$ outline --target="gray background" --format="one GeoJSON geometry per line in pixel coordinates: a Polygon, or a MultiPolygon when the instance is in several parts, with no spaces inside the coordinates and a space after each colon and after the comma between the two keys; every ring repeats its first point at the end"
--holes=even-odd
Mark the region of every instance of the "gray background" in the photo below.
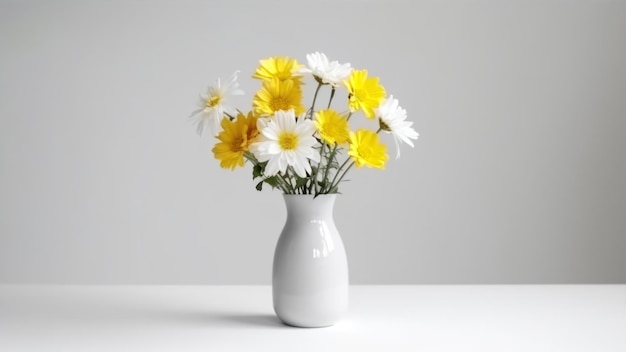
{"type": "Polygon", "coordinates": [[[352,284],[490,283],[626,283],[626,137],[626,3],[614,1],[140,1],[0,1],[0,283],[270,284],[273,249],[286,215],[279,191],[255,192],[250,167],[232,172],[220,169],[210,152],[212,141],[198,136],[188,118],[199,94],[218,77],[225,78],[238,69],[245,95],[234,102],[246,108],[259,83],[249,78],[261,58],[287,54],[305,63],[305,54],[320,50],[333,59],[368,69],[407,110],[420,136],[413,150],[405,146],[400,160],[391,160],[386,170],[353,170],[337,202],[335,217],[348,253],[352,284]]]}

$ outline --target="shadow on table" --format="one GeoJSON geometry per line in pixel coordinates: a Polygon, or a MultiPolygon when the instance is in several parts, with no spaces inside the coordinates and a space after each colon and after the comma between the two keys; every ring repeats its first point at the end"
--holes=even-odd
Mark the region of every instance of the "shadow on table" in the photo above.
{"type": "Polygon", "coordinates": [[[231,324],[229,323],[253,327],[264,327],[285,328],[289,328],[281,322],[275,315],[266,314],[234,315],[236,314],[230,315],[223,314],[212,317],[215,319],[220,320],[226,323],[231,324]]]}
{"type": "Polygon", "coordinates": [[[158,319],[162,321],[168,321],[175,323],[211,326],[247,328],[279,328],[289,329],[289,327],[282,323],[275,315],[267,314],[247,314],[233,313],[231,314],[223,312],[202,312],[163,312],[158,314],[158,319]]]}

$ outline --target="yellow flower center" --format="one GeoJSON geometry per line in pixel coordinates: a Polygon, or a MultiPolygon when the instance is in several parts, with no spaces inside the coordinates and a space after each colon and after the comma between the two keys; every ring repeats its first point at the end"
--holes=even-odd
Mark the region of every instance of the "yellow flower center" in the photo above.
{"type": "Polygon", "coordinates": [[[269,105],[273,111],[286,110],[284,111],[289,110],[290,105],[288,100],[282,97],[276,97],[271,100],[269,105]]]}
{"type": "Polygon", "coordinates": [[[206,103],[206,107],[208,107],[212,108],[220,104],[221,98],[220,96],[213,96],[207,100],[206,103]]]}
{"type": "Polygon", "coordinates": [[[286,131],[284,131],[279,135],[278,142],[279,145],[282,150],[295,150],[298,144],[298,137],[295,133],[286,131]]]}
{"type": "Polygon", "coordinates": [[[232,140],[231,144],[231,148],[232,152],[239,152],[244,151],[246,150],[245,145],[245,141],[243,137],[236,137],[232,140]]]}

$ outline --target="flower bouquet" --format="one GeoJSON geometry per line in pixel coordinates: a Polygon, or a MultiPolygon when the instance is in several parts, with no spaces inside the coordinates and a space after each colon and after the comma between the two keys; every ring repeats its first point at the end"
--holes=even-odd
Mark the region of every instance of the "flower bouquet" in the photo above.
{"type": "Polygon", "coordinates": [[[294,58],[279,56],[262,59],[251,77],[260,80],[260,87],[253,97],[251,106],[243,111],[235,108],[227,102],[231,96],[244,94],[237,81],[238,71],[224,82],[218,79],[215,86],[211,86],[200,98],[199,107],[191,116],[196,124],[198,133],[208,132],[217,139],[212,151],[222,168],[234,170],[248,162],[252,164],[252,175],[258,182],[255,189],[262,190],[263,183],[280,190],[285,194],[310,194],[315,196],[338,193],[340,184],[352,166],[383,169],[389,158],[386,144],[379,139],[380,132],[392,134],[397,150],[396,158],[400,157],[399,144],[405,143],[413,147],[412,140],[418,139],[418,133],[412,128],[413,122],[407,121],[407,113],[393,96],[389,96],[377,77],[370,77],[367,70],[353,69],[350,64],[331,61],[322,53],[316,52],[307,55],[307,65],[302,65],[294,58]],[[360,127],[352,131],[350,124],[357,113],[375,123],[371,128],[360,127]],[[307,79],[316,82],[316,88],[308,106],[303,103],[304,88],[307,79]],[[322,94],[327,94],[324,103],[319,102],[322,94]],[[342,92],[343,99],[339,98],[338,90],[342,92]]]}
{"type": "Polygon", "coordinates": [[[307,55],[307,66],[301,65],[296,59],[279,56],[261,60],[252,77],[261,81],[260,87],[253,97],[251,107],[242,111],[227,104],[231,96],[244,94],[239,88],[236,71],[225,83],[219,80],[201,96],[199,107],[193,114],[199,135],[206,131],[218,139],[212,150],[221,167],[233,170],[249,162],[252,166],[253,179],[259,180],[255,188],[260,191],[265,184],[282,191],[287,210],[287,219],[276,245],[272,273],[272,286],[274,309],[278,317],[288,325],[304,327],[319,327],[333,325],[348,308],[348,270],[346,253],[332,214],[335,199],[341,182],[353,166],[383,169],[389,158],[386,145],[379,139],[380,132],[393,134],[399,158],[399,143],[405,143],[411,146],[418,135],[397,99],[387,95],[378,78],[368,76],[367,70],[352,70],[351,65],[328,60],[324,54],[317,52],[307,55]],[[309,107],[302,103],[306,79],[317,82],[309,107]],[[377,122],[370,128],[364,127],[350,128],[356,113],[366,117],[359,122],[366,126],[369,121],[377,122]],[[320,103],[324,95],[328,98],[320,103]]]}

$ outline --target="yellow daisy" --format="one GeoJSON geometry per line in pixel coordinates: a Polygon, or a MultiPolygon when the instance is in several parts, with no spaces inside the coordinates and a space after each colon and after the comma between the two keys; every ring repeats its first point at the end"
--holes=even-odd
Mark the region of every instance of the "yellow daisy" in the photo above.
{"type": "Polygon", "coordinates": [[[334,110],[329,109],[327,110],[321,110],[316,113],[314,122],[317,130],[321,138],[328,143],[332,145],[336,144],[343,144],[348,142],[349,138],[349,125],[347,119],[334,110]]]}
{"type": "Polygon", "coordinates": [[[264,82],[262,88],[257,92],[253,98],[253,106],[254,110],[258,115],[273,116],[276,111],[287,111],[293,109],[296,115],[303,113],[306,109],[302,102],[302,92],[301,87],[291,80],[283,81],[282,82],[277,79],[264,82]]]}
{"type": "Polygon", "coordinates": [[[374,168],[383,169],[385,168],[385,164],[389,157],[386,152],[386,145],[380,142],[378,134],[372,131],[363,129],[360,129],[355,132],[350,131],[350,147],[348,153],[351,156],[357,167],[365,166],[374,168]]]}
{"type": "Polygon", "coordinates": [[[379,84],[379,78],[375,77],[368,77],[368,70],[353,70],[348,79],[344,82],[349,94],[349,109],[352,112],[362,109],[366,117],[370,118],[374,118],[374,109],[380,105],[386,96],[386,92],[383,86],[379,84]]]}
{"type": "Polygon", "coordinates": [[[300,83],[301,75],[299,72],[303,65],[299,64],[296,59],[284,56],[275,56],[259,61],[259,65],[252,77],[266,81],[271,81],[277,78],[279,81],[294,80],[300,83]]]}
{"type": "Polygon", "coordinates": [[[222,131],[218,134],[217,138],[220,142],[215,145],[212,150],[216,159],[220,160],[220,167],[233,170],[237,167],[242,167],[244,164],[244,152],[248,151],[251,143],[255,140],[259,133],[257,126],[257,117],[251,112],[246,116],[241,113],[233,120],[226,118],[221,120],[222,131]]]}

